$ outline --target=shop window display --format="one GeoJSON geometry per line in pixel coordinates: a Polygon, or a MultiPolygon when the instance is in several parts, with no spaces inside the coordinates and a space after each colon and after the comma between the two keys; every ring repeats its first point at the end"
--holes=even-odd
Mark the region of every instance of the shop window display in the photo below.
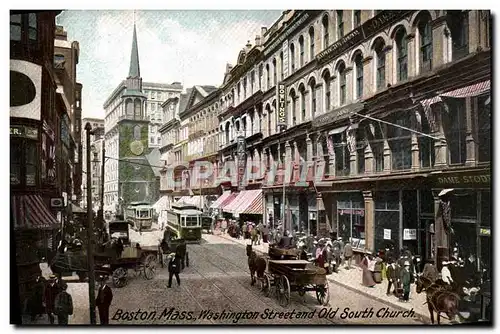
{"type": "Polygon", "coordinates": [[[349,240],[352,238],[363,240],[365,239],[365,218],[364,201],[361,194],[353,194],[351,195],[343,195],[337,202],[337,213],[338,231],[338,235],[344,239],[342,240],[349,240]]]}

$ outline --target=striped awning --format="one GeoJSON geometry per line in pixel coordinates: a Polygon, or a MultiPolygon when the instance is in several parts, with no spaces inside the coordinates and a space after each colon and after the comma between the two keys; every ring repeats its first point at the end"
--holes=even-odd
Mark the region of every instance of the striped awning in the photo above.
{"type": "Polygon", "coordinates": [[[262,215],[263,213],[263,196],[262,191],[263,190],[260,189],[256,190],[251,190],[248,192],[254,192],[248,196],[253,196],[253,199],[252,199],[247,202],[245,202],[237,208],[237,211],[241,214],[247,214],[262,215]]]}
{"type": "Polygon", "coordinates": [[[231,204],[236,198],[238,195],[238,193],[231,193],[229,197],[228,197],[220,204],[219,209],[224,211],[224,207],[225,208],[231,204]]]}
{"type": "Polygon", "coordinates": [[[219,198],[218,196],[217,200],[209,207],[213,209],[219,209],[222,204],[231,194],[231,192],[230,191],[225,191],[219,198]]]}
{"type": "Polygon", "coordinates": [[[224,211],[232,213],[239,213],[241,212],[240,207],[244,209],[246,209],[248,205],[250,205],[255,197],[256,197],[261,190],[259,189],[257,190],[245,190],[240,192],[236,198],[232,201],[230,205],[226,206],[224,209],[224,211]]]}
{"type": "Polygon", "coordinates": [[[463,98],[477,96],[485,93],[489,91],[490,91],[490,80],[489,80],[482,82],[472,85],[453,90],[453,91],[448,92],[440,94],[440,96],[455,98],[463,98]]]}
{"type": "Polygon", "coordinates": [[[247,191],[240,191],[242,192],[238,193],[236,197],[228,204],[224,206],[223,211],[231,213],[235,213],[234,210],[240,206],[246,198],[247,191]]]}
{"type": "Polygon", "coordinates": [[[12,217],[14,229],[49,229],[58,228],[59,224],[44,202],[41,196],[37,195],[16,195],[11,197],[11,203],[12,217]]]}

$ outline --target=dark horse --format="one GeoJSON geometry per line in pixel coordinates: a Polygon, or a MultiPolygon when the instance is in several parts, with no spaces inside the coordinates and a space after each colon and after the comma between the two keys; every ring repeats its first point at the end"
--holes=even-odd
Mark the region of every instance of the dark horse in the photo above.
{"type": "Polygon", "coordinates": [[[247,245],[246,248],[246,252],[248,259],[248,264],[251,276],[251,285],[254,285],[256,281],[255,276],[256,273],[259,279],[260,278],[264,277],[264,273],[266,268],[266,262],[264,258],[259,256],[258,256],[256,252],[252,250],[252,245],[247,245]]]}
{"type": "Polygon", "coordinates": [[[458,294],[452,291],[453,290],[444,283],[433,282],[427,278],[419,276],[416,283],[416,292],[420,294],[424,289],[426,292],[426,301],[430,315],[431,323],[434,324],[434,312],[437,312],[437,323],[440,324],[441,313],[445,313],[451,322],[459,313],[458,310],[460,298],[458,294]]]}
{"type": "Polygon", "coordinates": [[[169,239],[171,240],[162,239],[160,246],[162,250],[162,253],[167,255],[172,252],[174,252],[180,256],[181,262],[181,269],[184,269],[186,266],[189,267],[189,259],[187,251],[186,243],[184,239],[169,239]]]}

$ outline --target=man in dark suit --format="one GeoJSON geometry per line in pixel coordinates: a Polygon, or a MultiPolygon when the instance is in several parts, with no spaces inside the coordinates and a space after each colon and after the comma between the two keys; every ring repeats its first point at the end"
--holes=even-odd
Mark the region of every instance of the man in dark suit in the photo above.
{"type": "Polygon", "coordinates": [[[178,286],[180,286],[180,280],[179,276],[181,265],[181,255],[176,253],[175,255],[171,255],[168,267],[169,275],[168,288],[171,288],[173,275],[174,276],[175,275],[178,286]]]}
{"type": "Polygon", "coordinates": [[[50,324],[54,324],[55,318],[54,319],[55,307],[55,300],[57,296],[60,292],[61,291],[60,286],[59,284],[56,284],[56,279],[55,275],[50,275],[49,279],[49,283],[46,288],[44,294],[46,312],[48,316],[50,323],[50,324]]]}
{"type": "Polygon", "coordinates": [[[95,302],[98,309],[99,314],[99,318],[102,325],[106,325],[109,324],[109,309],[113,298],[113,294],[111,289],[106,283],[107,277],[100,275],[100,283],[97,297],[95,302]]]}
{"type": "Polygon", "coordinates": [[[400,274],[400,270],[398,266],[391,257],[388,260],[388,265],[386,271],[386,275],[388,282],[387,288],[386,295],[390,295],[391,293],[391,287],[395,288],[394,289],[392,293],[394,293],[396,290],[397,285],[400,274]]]}

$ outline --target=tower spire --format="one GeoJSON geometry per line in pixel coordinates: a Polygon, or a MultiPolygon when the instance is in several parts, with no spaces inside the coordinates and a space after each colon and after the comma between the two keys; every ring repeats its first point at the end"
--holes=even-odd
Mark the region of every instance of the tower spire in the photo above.
{"type": "Polygon", "coordinates": [[[135,16],[135,11],[134,9],[133,16],[134,23],[133,32],[133,37],[131,55],[129,73],[129,77],[135,77],[139,78],[140,76],[139,56],[138,51],[137,35],[136,31],[135,16]]]}

